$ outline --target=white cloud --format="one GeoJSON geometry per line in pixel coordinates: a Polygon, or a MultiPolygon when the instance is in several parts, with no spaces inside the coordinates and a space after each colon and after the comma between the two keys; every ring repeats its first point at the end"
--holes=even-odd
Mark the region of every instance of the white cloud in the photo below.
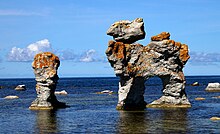
{"type": "Polygon", "coordinates": [[[74,54],[74,51],[70,49],[66,50],[62,50],[58,52],[56,52],[56,53],[61,60],[67,60],[75,62],[87,62],[85,63],[92,62],[104,62],[108,61],[106,59],[106,57],[100,55],[95,51],[97,50],[91,49],[90,49],[84,52],[76,54],[75,52],[74,54]]]}
{"type": "Polygon", "coordinates": [[[193,65],[218,65],[220,62],[220,53],[212,53],[196,52],[190,52],[190,58],[189,62],[193,65]]]}
{"type": "Polygon", "coordinates": [[[93,49],[88,50],[86,53],[85,51],[85,55],[84,53],[80,59],[81,62],[92,62],[96,61],[95,56],[96,51],[93,49]]]}
{"type": "Polygon", "coordinates": [[[36,54],[41,52],[52,51],[51,45],[48,39],[44,39],[39,41],[38,41],[29,45],[25,48],[21,48],[13,47],[9,53],[8,52],[7,59],[8,61],[19,62],[24,62],[33,61],[33,59],[36,54]]]}
{"type": "Polygon", "coordinates": [[[58,56],[60,59],[61,60],[73,60],[73,61],[77,59],[77,54],[75,54],[73,50],[69,49],[65,50],[62,50],[58,52],[56,52],[58,56]]]}
{"type": "Polygon", "coordinates": [[[91,49],[83,53],[80,57],[79,62],[106,62],[105,58],[104,57],[99,55],[94,49],[91,49]]]}
{"type": "Polygon", "coordinates": [[[34,57],[37,53],[49,51],[50,52],[52,52],[57,55],[60,59],[61,60],[68,60],[74,62],[87,62],[85,63],[92,62],[107,62],[106,57],[99,55],[94,49],[90,49],[87,51],[79,54],[75,54],[73,50],[69,49],[65,50],[53,50],[50,43],[48,39],[44,39],[31,44],[24,48],[13,47],[10,51],[7,56],[7,61],[14,62],[26,62],[33,61],[34,57]]]}

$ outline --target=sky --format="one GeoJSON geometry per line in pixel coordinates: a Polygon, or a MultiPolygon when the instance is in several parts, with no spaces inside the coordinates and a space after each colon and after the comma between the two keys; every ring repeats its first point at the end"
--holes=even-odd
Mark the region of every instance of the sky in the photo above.
{"type": "Polygon", "coordinates": [[[110,25],[119,20],[128,20],[132,21],[136,18],[143,18],[146,34],[146,38],[137,42],[146,45],[150,42],[150,37],[165,31],[171,34],[171,39],[188,45],[190,50],[191,57],[185,66],[184,73],[187,76],[202,75],[220,75],[220,44],[218,40],[220,37],[220,0],[134,0],[67,0],[63,1],[55,0],[0,0],[0,78],[34,78],[34,74],[31,65],[34,55],[42,51],[49,51],[54,53],[60,58],[61,64],[58,70],[59,77],[110,77],[115,76],[113,70],[107,60],[105,52],[109,40],[113,38],[105,34],[110,25]]]}

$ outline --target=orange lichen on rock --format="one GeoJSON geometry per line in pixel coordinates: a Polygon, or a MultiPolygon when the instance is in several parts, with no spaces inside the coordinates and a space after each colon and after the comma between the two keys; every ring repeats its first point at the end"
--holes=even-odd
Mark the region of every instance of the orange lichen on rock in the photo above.
{"type": "Polygon", "coordinates": [[[179,57],[185,64],[190,57],[188,53],[188,46],[185,44],[181,44],[180,53],[179,57]]]}
{"type": "Polygon", "coordinates": [[[185,64],[188,60],[190,57],[188,51],[189,53],[188,46],[185,44],[181,44],[180,42],[176,42],[173,40],[169,40],[168,39],[167,44],[174,44],[176,52],[177,51],[179,51],[179,59],[185,64]]]}
{"type": "Polygon", "coordinates": [[[113,48],[113,52],[117,55],[115,56],[120,59],[124,59],[124,55],[125,45],[121,42],[116,42],[115,45],[114,50],[113,48]]]}
{"type": "Polygon", "coordinates": [[[161,41],[167,39],[169,39],[170,35],[170,33],[168,32],[163,32],[155,36],[152,36],[151,39],[153,41],[161,41]]]}
{"type": "Polygon", "coordinates": [[[109,45],[107,46],[109,46],[107,50],[106,49],[106,54],[112,54],[116,56],[116,58],[120,59],[124,59],[124,55],[125,57],[124,52],[126,48],[126,47],[124,43],[120,42],[109,41],[109,45]]]}
{"type": "Polygon", "coordinates": [[[35,68],[40,68],[40,69],[44,68],[53,67],[54,69],[54,66],[57,70],[58,66],[59,68],[60,62],[59,58],[55,55],[49,52],[43,52],[45,53],[40,53],[35,56],[34,59],[33,64],[32,62],[32,67],[35,68]]]}
{"type": "MultiPolygon", "coordinates": [[[[126,68],[128,74],[133,75],[137,75],[137,73],[136,72],[141,69],[137,66],[135,66],[130,63],[129,62],[126,68]]],[[[140,75],[142,75],[141,73],[140,75]]],[[[138,73],[138,75],[139,75],[139,74],[138,73]]]]}

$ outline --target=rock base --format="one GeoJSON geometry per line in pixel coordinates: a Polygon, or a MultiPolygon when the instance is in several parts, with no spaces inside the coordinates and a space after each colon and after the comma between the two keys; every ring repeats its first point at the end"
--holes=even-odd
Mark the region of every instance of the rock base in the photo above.
{"type": "Polygon", "coordinates": [[[191,108],[191,105],[189,104],[149,104],[145,106],[148,108],[191,108]]]}
{"type": "Polygon", "coordinates": [[[46,107],[45,104],[42,105],[36,102],[36,100],[33,102],[32,102],[31,106],[28,108],[31,110],[52,110],[62,108],[67,108],[68,107],[65,103],[59,102],[53,103],[53,105],[50,104],[52,103],[47,102],[46,107]]]}
{"type": "Polygon", "coordinates": [[[131,111],[136,110],[144,110],[146,108],[146,104],[148,103],[145,102],[141,102],[143,103],[135,104],[128,104],[120,105],[122,104],[117,104],[116,109],[117,110],[130,110],[128,111],[133,110],[131,111]]]}
{"type": "Polygon", "coordinates": [[[184,98],[177,98],[169,96],[162,96],[160,99],[156,100],[151,103],[147,105],[146,106],[146,107],[151,108],[173,108],[171,107],[176,108],[190,108],[191,106],[191,105],[187,98],[183,97],[184,98]]]}

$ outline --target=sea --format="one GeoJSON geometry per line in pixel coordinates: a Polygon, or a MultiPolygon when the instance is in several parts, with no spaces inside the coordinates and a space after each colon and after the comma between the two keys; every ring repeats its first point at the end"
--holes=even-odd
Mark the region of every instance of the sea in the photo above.
{"type": "MultiPolygon", "coordinates": [[[[0,79],[0,134],[27,134],[31,133],[36,134],[62,134],[85,133],[93,134],[94,133],[106,134],[111,133],[115,134],[146,133],[197,133],[220,133],[220,121],[214,121],[209,119],[212,117],[220,117],[220,99],[215,97],[220,96],[220,92],[206,92],[205,89],[209,82],[220,82],[220,76],[186,76],[186,91],[188,98],[192,105],[192,108],[147,108],[141,111],[120,111],[116,110],[116,106],[118,97],[118,86],[119,78],[115,77],[77,78],[60,78],[57,86],[56,91],[60,91],[64,90],[69,94],[65,95],[56,95],[58,100],[61,102],[65,102],[70,107],[64,109],[52,110],[44,110],[40,111],[34,110],[28,110],[31,103],[36,97],[35,85],[36,83],[34,78],[23,79],[0,79]],[[26,85],[27,91],[17,91],[13,89],[20,84],[26,85]],[[109,90],[113,91],[113,94],[98,94],[96,93],[104,90],[109,90]],[[19,97],[18,99],[4,99],[4,97],[9,95],[15,95],[19,97]],[[195,82],[199,82],[199,86],[192,86],[190,85],[195,82]],[[202,97],[206,100],[194,100],[198,97],[202,97]]],[[[145,84],[146,88],[144,96],[147,103],[150,103],[159,98],[162,94],[162,81],[157,77],[153,77],[146,81],[145,84]]]]}

